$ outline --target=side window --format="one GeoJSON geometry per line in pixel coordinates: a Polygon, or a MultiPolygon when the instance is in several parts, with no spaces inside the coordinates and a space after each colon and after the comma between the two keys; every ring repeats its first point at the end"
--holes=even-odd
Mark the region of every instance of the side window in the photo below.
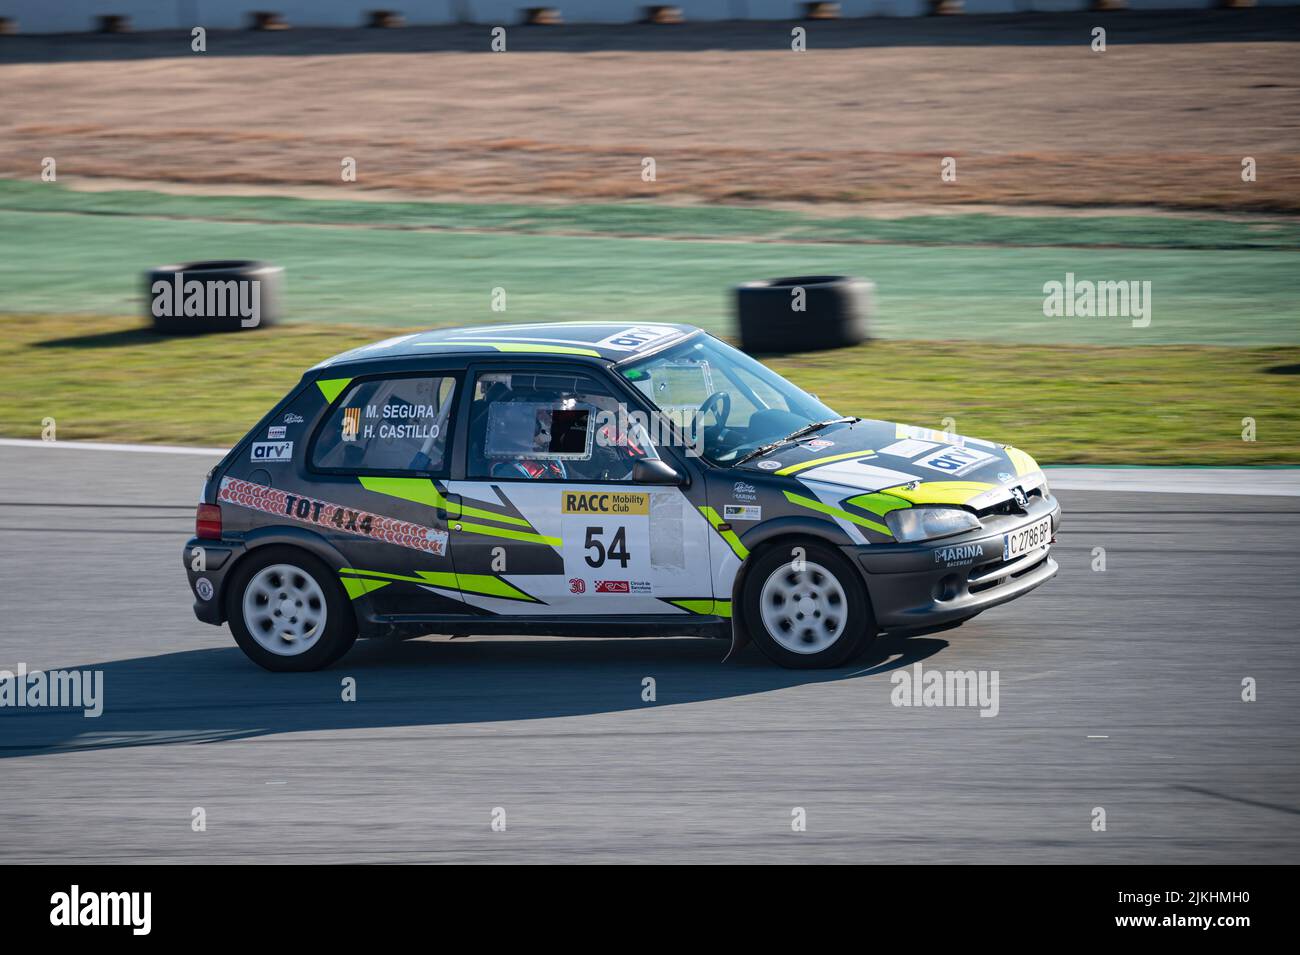
{"type": "Polygon", "coordinates": [[[318,433],[311,462],[317,469],[365,472],[394,471],[436,474],[443,471],[447,452],[447,438],[452,420],[450,416],[456,382],[452,377],[422,376],[364,380],[353,385],[342,402],[333,410],[318,433]]]}
{"type": "Polygon", "coordinates": [[[626,406],[604,385],[587,375],[523,371],[482,373],[476,380],[470,414],[467,477],[479,479],[589,481],[628,481],[637,459],[659,457],[641,424],[629,418],[626,406]]]}

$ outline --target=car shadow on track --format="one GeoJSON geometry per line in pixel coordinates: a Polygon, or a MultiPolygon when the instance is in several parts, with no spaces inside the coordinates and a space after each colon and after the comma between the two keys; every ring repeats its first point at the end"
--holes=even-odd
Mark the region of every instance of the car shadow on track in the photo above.
{"type": "Polygon", "coordinates": [[[751,647],[734,662],[719,666],[725,643],[697,639],[473,640],[362,641],[336,666],[317,673],[273,674],[253,666],[238,649],[204,649],[66,668],[103,672],[103,712],[89,719],[78,709],[0,708],[0,758],[137,746],[211,742],[297,732],[512,721],[618,712],[744,696],[805,685],[865,678],[924,660],[948,646],[945,640],[919,637],[881,644],[846,669],[789,671],[769,664],[751,647]],[[643,679],[655,678],[656,701],[642,701],[643,679]],[[355,679],[356,702],[342,702],[344,679],[355,679]]]}

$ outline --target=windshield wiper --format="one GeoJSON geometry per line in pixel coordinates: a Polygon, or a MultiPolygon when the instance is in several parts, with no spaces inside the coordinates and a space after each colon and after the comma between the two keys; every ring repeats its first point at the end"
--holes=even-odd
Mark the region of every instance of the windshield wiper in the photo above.
{"type": "Polygon", "coordinates": [[[779,440],[760,446],[742,457],[731,466],[736,467],[754,458],[768,453],[785,444],[798,439],[830,425],[840,423],[854,423],[862,419],[855,417],[843,417],[818,422],[814,422],[800,428],[779,440]]]}

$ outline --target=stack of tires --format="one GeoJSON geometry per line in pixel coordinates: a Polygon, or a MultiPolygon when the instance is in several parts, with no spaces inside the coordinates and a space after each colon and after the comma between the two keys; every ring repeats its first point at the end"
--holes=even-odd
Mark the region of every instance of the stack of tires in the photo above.
{"type": "Polygon", "coordinates": [[[777,354],[839,348],[858,344],[868,339],[868,320],[874,309],[874,284],[868,280],[843,276],[802,276],[744,283],[736,288],[736,310],[741,348],[749,354],[777,354]]]}
{"type": "Polygon", "coordinates": [[[146,273],[146,307],[156,330],[166,334],[199,334],[250,329],[273,323],[280,317],[284,268],[263,262],[242,260],[223,260],[161,266],[146,273]]]}

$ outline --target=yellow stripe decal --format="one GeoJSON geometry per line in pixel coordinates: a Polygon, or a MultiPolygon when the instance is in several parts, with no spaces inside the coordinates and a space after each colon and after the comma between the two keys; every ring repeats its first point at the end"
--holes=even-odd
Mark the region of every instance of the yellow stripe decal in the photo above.
{"type": "Polygon", "coordinates": [[[667,602],[695,614],[724,616],[728,618],[732,616],[731,600],[713,600],[706,598],[699,599],[667,599],[667,602]]]}
{"type": "Polygon", "coordinates": [[[454,531],[497,537],[523,542],[544,544],[554,547],[560,547],[564,544],[561,538],[551,537],[535,533],[511,530],[467,522],[458,522],[450,527],[454,531]]]}
{"type": "Polygon", "coordinates": [[[864,509],[882,517],[893,510],[908,507],[910,503],[895,495],[880,493],[868,493],[849,498],[845,503],[864,509]]]}
{"type": "Polygon", "coordinates": [[[489,347],[504,353],[529,353],[575,355],[594,357],[601,357],[597,350],[568,346],[521,343],[500,343],[485,341],[452,341],[450,342],[432,342],[414,343],[416,347],[449,347],[472,346],[489,347]]]}
{"type": "Polygon", "coordinates": [[[434,507],[444,508],[450,517],[467,516],[532,529],[526,520],[478,508],[451,503],[439,492],[431,480],[418,478],[360,477],[359,481],[366,490],[434,507]]]}
{"type": "Polygon", "coordinates": [[[345,577],[340,577],[341,581],[351,601],[367,593],[380,589],[389,585],[389,581],[379,581],[345,577]]]}
{"type": "Polygon", "coordinates": [[[927,481],[912,489],[904,485],[885,489],[884,494],[904,499],[914,505],[961,505],[998,486],[992,483],[969,481],[927,481]]]}
{"type": "Polygon", "coordinates": [[[870,450],[848,452],[816,458],[786,467],[776,471],[777,475],[790,475],[817,466],[837,461],[874,455],[876,451],[870,450]]]}
{"type": "Polygon", "coordinates": [[[785,491],[784,495],[791,503],[860,525],[879,532],[888,536],[893,536],[888,528],[883,525],[824,503],[818,500],[785,491]]]}
{"type": "MultiPolygon", "coordinates": [[[[404,581],[468,593],[537,603],[536,598],[493,575],[458,574],[451,572],[417,571],[417,576],[404,575],[373,571],[344,568],[339,574],[354,574],[369,577],[384,578],[385,582],[356,581],[352,583],[375,583],[369,589],[373,590],[386,585],[387,581],[404,581]]],[[[352,589],[348,582],[349,578],[342,578],[350,594],[352,589]]]]}
{"type": "Polygon", "coordinates": [[[714,508],[707,506],[700,506],[699,510],[723,539],[727,542],[734,553],[743,561],[748,557],[749,551],[743,544],[733,530],[720,530],[719,526],[725,522],[721,519],[714,508]]]}
{"type": "Polygon", "coordinates": [[[1004,450],[1016,470],[1017,476],[1022,476],[1036,471],[1040,468],[1029,454],[1008,445],[1004,450]]]}

